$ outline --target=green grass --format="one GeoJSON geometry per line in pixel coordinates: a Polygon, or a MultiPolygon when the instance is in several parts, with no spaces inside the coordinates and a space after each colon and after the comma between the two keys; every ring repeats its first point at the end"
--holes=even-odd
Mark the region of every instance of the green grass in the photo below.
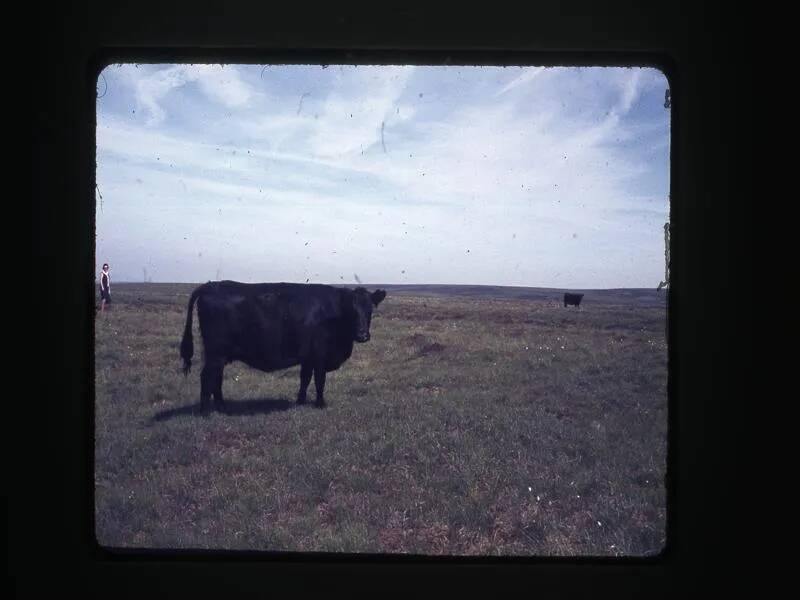
{"type": "Polygon", "coordinates": [[[265,375],[236,362],[226,368],[223,387],[230,412],[203,418],[198,413],[201,344],[195,315],[195,364],[188,378],[181,376],[179,348],[191,285],[117,284],[111,311],[97,315],[95,430],[96,531],[99,543],[109,547],[275,550],[475,555],[604,556],[642,555],[658,552],[664,545],[666,497],[667,360],[664,307],[586,302],[579,310],[544,301],[390,294],[374,313],[370,343],[356,346],[351,360],[327,378],[325,410],[294,404],[300,368],[265,375]]]}

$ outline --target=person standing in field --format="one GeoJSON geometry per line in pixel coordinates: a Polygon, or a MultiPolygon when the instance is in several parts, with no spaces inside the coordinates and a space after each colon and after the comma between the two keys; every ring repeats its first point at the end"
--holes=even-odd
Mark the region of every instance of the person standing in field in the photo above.
{"type": "Polygon", "coordinates": [[[100,279],[101,312],[103,312],[106,304],[111,302],[110,287],[109,264],[103,263],[100,279]]]}

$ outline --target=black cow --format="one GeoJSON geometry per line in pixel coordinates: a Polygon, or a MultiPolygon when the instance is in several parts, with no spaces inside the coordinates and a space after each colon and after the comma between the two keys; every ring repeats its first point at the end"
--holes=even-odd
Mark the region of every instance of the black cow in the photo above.
{"type": "Polygon", "coordinates": [[[231,281],[207,282],[194,290],[189,301],[185,329],[180,349],[185,376],[190,371],[193,352],[192,327],[193,305],[197,302],[199,323],[205,351],[204,364],[201,374],[201,407],[206,412],[212,394],[217,408],[223,407],[222,383],[224,366],[233,361],[241,361],[254,368],[268,372],[301,365],[298,404],[306,402],[306,392],[313,373],[315,381],[317,407],[324,406],[324,389],[326,373],[338,369],[351,355],[354,341],[363,343],[370,339],[370,325],[373,309],[387,296],[383,289],[370,293],[362,287],[353,290],[317,284],[272,283],[248,284],[231,281]]]}
{"type": "Polygon", "coordinates": [[[579,306],[584,294],[570,293],[564,293],[564,306],[566,307],[569,305],[579,306]]]}

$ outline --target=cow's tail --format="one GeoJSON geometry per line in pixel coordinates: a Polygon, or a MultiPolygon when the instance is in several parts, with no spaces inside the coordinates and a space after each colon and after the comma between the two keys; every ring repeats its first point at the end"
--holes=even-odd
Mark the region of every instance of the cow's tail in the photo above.
{"type": "Polygon", "coordinates": [[[186,377],[191,369],[191,361],[193,354],[193,345],[192,318],[194,305],[202,289],[202,285],[193,291],[189,300],[185,327],[180,349],[180,354],[183,361],[183,372],[186,377]]]}

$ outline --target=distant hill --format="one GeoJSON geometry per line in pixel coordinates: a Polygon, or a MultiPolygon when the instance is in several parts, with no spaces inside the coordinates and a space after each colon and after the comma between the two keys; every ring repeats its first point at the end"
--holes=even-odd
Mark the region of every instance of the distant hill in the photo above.
{"type": "MultiPolygon", "coordinates": [[[[667,290],[657,291],[653,288],[587,289],[545,288],[512,286],[412,284],[360,284],[370,290],[377,288],[385,289],[390,295],[412,296],[467,297],[489,299],[525,300],[563,303],[563,294],[568,291],[585,294],[581,305],[600,304],[666,307],[667,290]]],[[[118,283],[113,287],[116,292],[148,291],[148,296],[163,294],[169,297],[176,295],[188,295],[199,284],[181,283],[118,283]]],[[[332,284],[337,287],[356,288],[357,284],[332,284]]]]}
{"type": "MultiPolygon", "coordinates": [[[[458,285],[376,284],[367,284],[363,286],[369,289],[380,288],[394,294],[420,296],[448,296],[563,302],[564,292],[584,293],[583,303],[590,302],[608,304],[624,304],[666,306],[667,291],[656,292],[653,288],[592,289],[544,288],[509,286],[468,285],[458,285]]],[[[353,288],[358,286],[348,285],[343,287],[353,288]]]]}

